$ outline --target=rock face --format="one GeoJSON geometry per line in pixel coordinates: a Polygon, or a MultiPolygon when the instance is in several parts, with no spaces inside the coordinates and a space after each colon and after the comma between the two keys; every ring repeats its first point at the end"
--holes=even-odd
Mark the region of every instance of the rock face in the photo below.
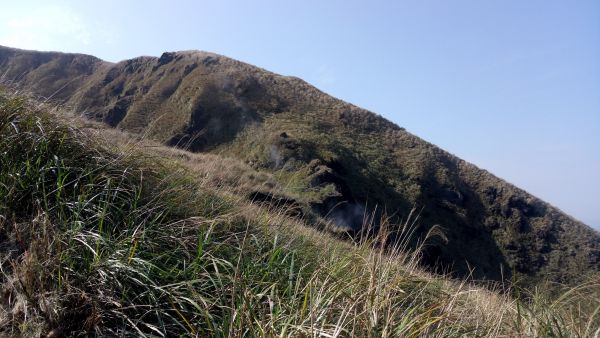
{"type": "Polygon", "coordinates": [[[471,267],[475,278],[498,280],[511,277],[512,271],[533,282],[545,277],[557,281],[572,281],[586,272],[600,270],[600,237],[597,232],[537,198],[409,133],[380,116],[329,96],[297,78],[282,76],[216,54],[194,51],[165,53],[159,57],[141,57],[116,63],[108,63],[88,55],[36,52],[0,47],[0,82],[44,98],[48,98],[88,117],[127,131],[141,133],[161,142],[198,152],[212,151],[244,160],[258,169],[275,173],[289,184],[297,198],[289,199],[258,194],[252,198],[297,206],[302,201],[322,216],[326,216],[338,226],[351,232],[359,231],[366,214],[378,217],[384,214],[405,218],[414,206],[420,210],[421,234],[437,223],[444,229],[448,242],[433,240],[424,252],[424,262],[461,276],[469,274],[471,267]]]}

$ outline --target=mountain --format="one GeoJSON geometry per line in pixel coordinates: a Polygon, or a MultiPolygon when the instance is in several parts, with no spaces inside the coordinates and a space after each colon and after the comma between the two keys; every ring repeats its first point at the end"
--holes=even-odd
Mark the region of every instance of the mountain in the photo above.
{"type": "Polygon", "coordinates": [[[412,209],[417,207],[420,227],[417,234],[422,236],[438,224],[446,236],[431,239],[423,252],[423,263],[461,277],[472,274],[473,278],[498,281],[510,278],[520,278],[531,284],[543,279],[570,283],[586,273],[600,270],[600,234],[545,202],[491,174],[425,141],[378,115],[332,97],[297,78],[279,75],[217,54],[193,51],[163,53],[160,57],[140,57],[112,64],[89,55],[30,51],[0,47],[0,83],[57,104],[73,112],[127,132],[144,136],[161,143],[186,149],[192,152],[207,152],[240,159],[258,171],[270,174],[283,189],[277,192],[251,191],[248,197],[297,206],[299,216],[317,223],[327,220],[340,235],[361,236],[364,220],[370,221],[375,230],[383,226],[379,220],[386,217],[397,223],[409,216],[412,209]]]}

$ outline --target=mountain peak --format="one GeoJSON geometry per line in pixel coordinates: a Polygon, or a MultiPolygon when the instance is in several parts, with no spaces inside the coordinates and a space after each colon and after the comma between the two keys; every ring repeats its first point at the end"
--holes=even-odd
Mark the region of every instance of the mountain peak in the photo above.
{"type": "MultiPolygon", "coordinates": [[[[375,220],[391,214],[399,220],[407,217],[413,207],[422,208],[419,233],[425,234],[436,223],[444,229],[448,241],[433,241],[424,251],[424,261],[431,266],[452,271],[457,275],[496,280],[509,277],[512,270],[533,281],[545,276],[558,281],[569,280],[588,270],[600,270],[600,234],[547,203],[421,139],[380,116],[328,95],[298,78],[282,76],[248,64],[216,54],[202,51],[166,52],[157,57],[140,57],[115,63],[108,63],[94,57],[78,54],[35,52],[0,47],[0,82],[52,99],[77,113],[119,129],[149,137],[159,142],[197,152],[211,152],[240,159],[257,169],[280,178],[282,186],[288,186],[285,199],[302,207],[305,217],[324,218],[352,236],[360,236],[365,215],[372,215],[375,220]]],[[[374,221],[375,228],[382,225],[374,221]]]]}

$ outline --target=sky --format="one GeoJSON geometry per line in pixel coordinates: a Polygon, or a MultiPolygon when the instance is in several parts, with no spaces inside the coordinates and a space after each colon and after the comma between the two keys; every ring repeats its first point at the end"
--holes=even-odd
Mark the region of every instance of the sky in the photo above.
{"type": "Polygon", "coordinates": [[[501,1],[470,0],[356,1],[349,0],[255,1],[54,1],[0,0],[0,45],[29,49],[87,53],[113,62],[141,55],[159,56],[162,52],[197,49],[219,53],[282,74],[300,77],[329,94],[380,114],[411,132],[547,201],[587,224],[600,230],[600,1],[507,0],[501,1]]]}

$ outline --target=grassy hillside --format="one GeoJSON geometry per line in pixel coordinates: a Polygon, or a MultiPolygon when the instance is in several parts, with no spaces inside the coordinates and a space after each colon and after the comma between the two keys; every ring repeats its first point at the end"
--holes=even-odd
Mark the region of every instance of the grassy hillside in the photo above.
{"type": "MultiPolygon", "coordinates": [[[[424,272],[418,266],[419,252],[402,245],[385,251],[380,244],[387,240],[384,230],[375,238],[354,243],[337,240],[286,215],[286,210],[250,203],[239,197],[237,189],[252,189],[252,179],[269,181],[269,177],[258,178],[243,163],[210,155],[189,155],[109,130],[78,120],[69,121],[69,128],[59,118],[20,99],[0,96],[0,251],[2,255],[0,279],[0,335],[11,336],[179,336],[251,337],[344,336],[385,337],[485,336],[588,337],[600,333],[600,281],[596,277],[575,288],[556,287],[560,296],[551,298],[540,292],[507,285],[490,290],[424,272]],[[236,176],[248,186],[243,188],[232,180],[236,176]],[[227,174],[221,170],[224,166],[238,168],[227,174]]],[[[415,218],[385,229],[403,229],[404,234],[411,234],[415,218]]],[[[404,235],[400,244],[408,242],[410,235],[404,235]]]]}
{"type": "MultiPolygon", "coordinates": [[[[444,230],[445,238],[433,239],[423,252],[425,264],[461,277],[472,274],[477,279],[501,281],[515,278],[532,285],[545,280],[575,283],[591,271],[600,271],[600,234],[528,193],[426,142],[377,115],[331,97],[298,79],[279,75],[218,55],[202,52],[164,53],[160,58],[142,57],[111,64],[89,56],[55,53],[51,54],[0,48],[0,71],[2,81],[38,96],[51,97],[72,111],[117,128],[165,144],[198,152],[222,155],[243,162],[244,170],[266,178],[259,184],[251,184],[244,193],[252,198],[280,205],[293,206],[297,216],[349,236],[357,238],[365,234],[364,223],[373,223],[373,232],[378,232],[380,218],[391,218],[393,224],[407,218],[413,207],[418,209],[422,226],[417,232],[422,237],[436,224],[444,230]]],[[[398,242],[392,230],[390,242],[398,242]]]]}

